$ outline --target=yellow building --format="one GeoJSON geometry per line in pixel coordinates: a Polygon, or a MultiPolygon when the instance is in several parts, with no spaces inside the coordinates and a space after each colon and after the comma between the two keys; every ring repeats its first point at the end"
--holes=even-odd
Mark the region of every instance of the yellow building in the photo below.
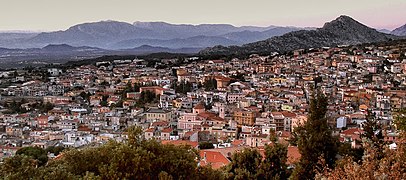
{"type": "Polygon", "coordinates": [[[173,119],[171,111],[167,111],[162,109],[152,108],[150,110],[149,108],[145,114],[145,117],[147,121],[171,121],[173,119]]]}
{"type": "Polygon", "coordinates": [[[270,82],[273,84],[279,84],[284,83],[288,80],[285,78],[270,78],[270,82]]]}
{"type": "Polygon", "coordinates": [[[252,126],[255,122],[256,117],[257,113],[254,111],[240,110],[236,110],[238,111],[234,111],[233,116],[233,120],[235,120],[239,126],[244,125],[252,126]]]}

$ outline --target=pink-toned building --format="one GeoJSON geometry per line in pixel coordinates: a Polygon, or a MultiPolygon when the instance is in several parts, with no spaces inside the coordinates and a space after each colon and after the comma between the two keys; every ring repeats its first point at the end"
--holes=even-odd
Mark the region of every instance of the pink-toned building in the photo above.
{"type": "Polygon", "coordinates": [[[198,104],[193,108],[193,112],[191,113],[184,113],[180,118],[178,122],[178,129],[183,129],[181,130],[188,131],[193,130],[193,127],[202,124],[202,119],[201,121],[198,117],[198,114],[205,112],[204,106],[200,104],[198,104]]]}
{"type": "Polygon", "coordinates": [[[37,122],[38,127],[43,128],[49,127],[48,126],[48,116],[44,115],[40,116],[35,119],[37,122]]]}

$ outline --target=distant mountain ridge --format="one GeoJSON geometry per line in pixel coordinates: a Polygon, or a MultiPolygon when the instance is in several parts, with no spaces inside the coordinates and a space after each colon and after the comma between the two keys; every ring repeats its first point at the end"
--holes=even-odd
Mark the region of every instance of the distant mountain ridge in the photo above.
{"type": "Polygon", "coordinates": [[[395,35],[402,36],[406,36],[406,24],[393,30],[391,33],[395,35]]]}
{"type": "Polygon", "coordinates": [[[73,46],[88,46],[106,49],[125,49],[132,48],[144,45],[164,47],[172,49],[189,47],[200,48],[210,47],[216,45],[241,45],[247,43],[265,39],[283,34],[289,32],[302,29],[303,28],[270,26],[265,27],[247,26],[238,27],[228,24],[202,24],[198,25],[178,24],[171,24],[163,22],[136,22],[132,24],[124,22],[112,21],[102,21],[96,22],[84,23],[72,26],[66,30],[60,31],[26,34],[19,37],[12,38],[3,43],[2,42],[6,36],[2,37],[0,32],[0,47],[11,48],[36,48],[43,47],[49,44],[67,44],[73,46]]]}
{"type": "Polygon", "coordinates": [[[84,59],[89,58],[93,58],[106,55],[143,55],[155,53],[170,53],[191,54],[195,54],[199,52],[202,48],[185,48],[173,49],[162,47],[155,47],[146,45],[134,48],[129,49],[115,50],[110,50],[86,46],[75,47],[67,44],[51,44],[44,47],[40,48],[16,49],[8,48],[0,48],[0,67],[19,67],[22,63],[26,65],[34,65],[33,62],[36,61],[40,61],[43,63],[63,63],[69,61],[75,61],[84,59]]]}
{"type": "Polygon", "coordinates": [[[266,40],[245,44],[241,46],[231,46],[227,47],[221,46],[217,46],[205,49],[199,53],[203,55],[218,55],[241,54],[275,52],[284,52],[306,48],[314,48],[327,46],[346,45],[350,45],[364,43],[386,41],[393,39],[398,39],[399,37],[392,35],[379,32],[362,24],[348,16],[342,15],[334,20],[326,23],[323,27],[315,30],[301,30],[287,33],[283,35],[270,38],[266,40]]]}

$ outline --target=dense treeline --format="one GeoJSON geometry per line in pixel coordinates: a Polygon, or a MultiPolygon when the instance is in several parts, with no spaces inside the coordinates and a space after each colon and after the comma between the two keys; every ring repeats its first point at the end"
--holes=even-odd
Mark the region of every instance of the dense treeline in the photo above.
{"type": "Polygon", "coordinates": [[[199,156],[197,150],[189,146],[164,145],[154,140],[143,140],[141,137],[141,129],[133,127],[129,129],[129,140],[126,142],[121,142],[111,141],[104,145],[97,147],[90,147],[82,149],[72,149],[63,152],[61,156],[53,160],[47,162],[46,157],[46,151],[35,147],[25,148],[18,152],[16,156],[6,159],[0,167],[0,177],[3,179],[112,179],[246,179],[259,178],[263,179],[286,178],[286,174],[287,146],[280,144],[276,142],[272,145],[265,148],[265,158],[262,157],[258,150],[246,149],[233,155],[232,159],[232,163],[220,170],[215,170],[209,167],[202,167],[198,165],[199,156]]]}
{"type": "Polygon", "coordinates": [[[198,166],[197,161],[199,157],[197,151],[189,146],[185,146],[163,145],[158,142],[153,140],[149,141],[141,139],[141,130],[138,128],[129,128],[129,140],[126,142],[121,142],[111,141],[104,145],[97,147],[90,147],[82,149],[75,149],[64,151],[60,157],[50,161],[45,165],[43,159],[44,151],[37,148],[33,148],[27,149],[12,158],[6,159],[0,167],[0,178],[3,179],[212,179],[222,177],[220,172],[212,169],[198,166]]]}
{"type": "Polygon", "coordinates": [[[12,100],[14,101],[10,102],[5,102],[1,104],[6,108],[8,108],[8,110],[3,113],[8,114],[13,114],[18,113],[20,114],[35,110],[42,113],[48,112],[49,110],[53,109],[54,105],[48,102],[47,103],[41,102],[43,101],[32,103],[28,103],[28,101],[23,98],[19,101],[12,100]],[[23,107],[24,104],[28,105],[25,107],[26,106],[23,107]]]}

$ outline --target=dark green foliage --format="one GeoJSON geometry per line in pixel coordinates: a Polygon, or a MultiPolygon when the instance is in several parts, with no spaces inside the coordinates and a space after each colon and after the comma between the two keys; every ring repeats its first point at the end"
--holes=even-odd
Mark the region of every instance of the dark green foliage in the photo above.
{"type": "Polygon", "coordinates": [[[107,101],[109,97],[108,95],[103,95],[102,98],[101,102],[100,100],[100,105],[104,107],[107,107],[108,106],[108,102],[107,101]]]}
{"type": "Polygon", "coordinates": [[[142,87],[144,86],[138,83],[135,83],[133,87],[133,91],[135,92],[139,92],[140,91],[140,87],[142,87]]]}
{"type": "Polygon", "coordinates": [[[104,81],[99,84],[102,86],[109,86],[110,84],[108,82],[104,81]]]}
{"type": "Polygon", "coordinates": [[[159,99],[159,95],[156,95],[154,92],[150,91],[143,91],[142,93],[141,91],[140,97],[137,102],[136,106],[141,107],[145,107],[146,104],[151,103],[157,102],[159,99]]]}
{"type": "Polygon", "coordinates": [[[260,167],[257,175],[258,179],[285,179],[288,177],[287,172],[287,164],[286,166],[287,158],[287,147],[284,145],[277,143],[274,144],[269,146],[265,146],[265,158],[262,163],[260,167]]]}
{"type": "Polygon", "coordinates": [[[385,145],[383,133],[383,128],[381,124],[373,117],[372,113],[369,112],[367,117],[367,121],[363,123],[363,127],[364,133],[361,134],[361,138],[365,138],[371,145],[372,147],[377,149],[377,158],[379,159],[383,158],[384,154],[383,151],[385,147],[385,145]]]}
{"type": "Polygon", "coordinates": [[[174,89],[176,93],[186,94],[187,92],[191,92],[193,89],[193,84],[189,82],[185,82],[183,81],[181,82],[177,82],[173,83],[173,89],[174,89]]]}
{"type": "Polygon", "coordinates": [[[230,179],[255,179],[256,176],[262,161],[262,155],[257,151],[259,150],[246,148],[247,149],[242,150],[242,152],[233,154],[230,165],[229,166],[228,172],[229,172],[230,179]]]}
{"type": "Polygon", "coordinates": [[[13,100],[11,103],[7,104],[5,104],[5,107],[9,109],[8,110],[6,113],[11,113],[9,114],[18,113],[25,113],[28,111],[20,105],[22,105],[23,104],[27,102],[23,99],[22,100],[17,102],[18,101],[13,100]]]}
{"type": "Polygon", "coordinates": [[[31,157],[23,155],[16,155],[15,157],[9,158],[4,159],[3,163],[0,166],[0,179],[7,179],[14,180],[25,179],[29,179],[33,177],[38,175],[38,172],[36,168],[37,164],[37,161],[31,157]]]}
{"type": "Polygon", "coordinates": [[[406,108],[398,110],[395,114],[395,118],[394,123],[395,124],[397,129],[401,131],[406,132],[406,108]]]}
{"type": "Polygon", "coordinates": [[[327,109],[328,101],[324,94],[317,90],[317,92],[314,92],[310,101],[309,115],[305,124],[296,128],[293,134],[295,137],[301,156],[300,160],[292,175],[294,179],[313,179],[315,175],[315,170],[321,168],[321,164],[318,164],[320,158],[324,159],[328,167],[333,167],[335,162],[338,149],[338,139],[332,136],[332,131],[328,125],[327,120],[325,116],[327,109]]]}
{"type": "Polygon", "coordinates": [[[51,146],[45,149],[45,151],[49,153],[52,153],[56,156],[60,154],[64,149],[65,151],[65,148],[61,146],[51,146]]]}
{"type": "Polygon", "coordinates": [[[31,157],[36,160],[39,166],[42,166],[46,164],[48,160],[47,153],[45,150],[39,147],[25,147],[20,149],[15,153],[18,155],[23,155],[31,157]]]}
{"type": "Polygon", "coordinates": [[[342,156],[348,156],[352,158],[356,162],[361,162],[362,158],[362,157],[364,154],[364,148],[360,147],[361,148],[352,148],[350,143],[340,143],[338,149],[338,154],[342,156]]]}
{"type": "Polygon", "coordinates": [[[244,74],[240,73],[236,73],[238,74],[234,74],[230,76],[230,78],[234,79],[229,82],[231,83],[235,82],[240,81],[244,82],[245,81],[244,74]]]}
{"type": "Polygon", "coordinates": [[[206,80],[203,85],[203,87],[204,87],[206,91],[210,91],[216,89],[217,89],[217,82],[213,77],[212,79],[206,80]]]}
{"type": "Polygon", "coordinates": [[[217,170],[213,169],[209,166],[203,166],[198,167],[198,171],[197,169],[199,175],[198,175],[197,179],[204,180],[221,180],[225,179],[225,176],[223,171],[221,170],[217,170]]]}
{"type": "Polygon", "coordinates": [[[240,152],[236,153],[232,156],[231,163],[224,169],[227,173],[227,179],[265,179],[263,180],[272,179],[285,179],[288,177],[287,172],[287,164],[286,166],[287,158],[287,146],[277,143],[279,142],[274,141],[273,144],[265,146],[265,151],[264,153],[265,157],[261,156],[258,150],[254,149],[245,149],[240,152]]]}
{"type": "Polygon", "coordinates": [[[84,92],[82,92],[78,95],[81,96],[84,100],[89,101],[90,100],[90,96],[91,96],[90,92],[87,93],[83,91],[84,92]]]}
{"type": "Polygon", "coordinates": [[[200,142],[199,145],[199,149],[213,149],[214,148],[213,143],[207,142],[200,142]]]}
{"type": "Polygon", "coordinates": [[[37,102],[30,105],[30,107],[37,110],[41,113],[45,113],[54,108],[54,105],[51,103],[50,102],[44,103],[41,101],[42,102],[37,102]]]}
{"type": "Polygon", "coordinates": [[[372,142],[376,145],[381,144],[383,143],[384,139],[384,137],[382,131],[382,125],[374,118],[372,113],[368,112],[367,121],[363,123],[363,128],[364,132],[361,136],[372,142]]]}
{"type": "Polygon", "coordinates": [[[90,147],[79,150],[75,149],[64,152],[60,159],[50,161],[46,166],[36,167],[36,161],[26,156],[19,155],[12,158],[6,159],[4,163],[0,165],[0,179],[78,179],[82,178],[101,179],[223,179],[223,174],[208,167],[198,167],[196,160],[199,158],[196,150],[189,146],[185,146],[163,145],[155,140],[149,141],[141,139],[142,133],[142,129],[132,127],[128,129],[129,141],[120,143],[113,141],[99,147],[90,147]]]}

